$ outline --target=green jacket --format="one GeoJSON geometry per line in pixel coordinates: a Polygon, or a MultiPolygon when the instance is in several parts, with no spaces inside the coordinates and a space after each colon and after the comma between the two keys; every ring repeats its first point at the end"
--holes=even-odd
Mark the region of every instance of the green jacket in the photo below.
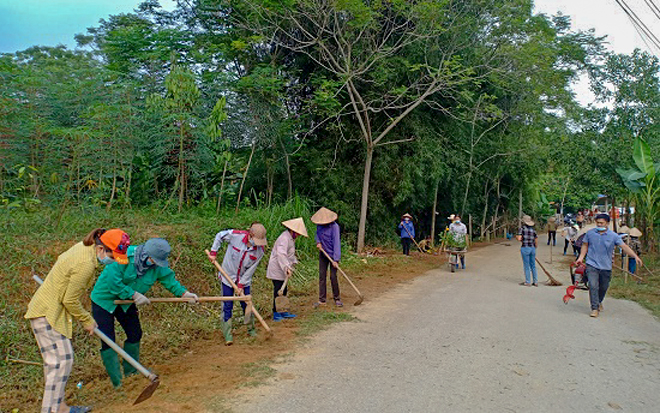
{"type": "MultiPolygon", "coordinates": [[[[135,246],[130,246],[127,252],[129,263],[125,265],[115,263],[107,265],[97,280],[91,295],[91,300],[96,304],[112,314],[118,306],[114,304],[114,300],[130,300],[136,291],[142,294],[146,294],[154,284],[158,281],[175,296],[180,297],[188,290],[176,280],[174,271],[166,267],[151,267],[143,276],[138,277],[135,269],[134,262],[135,246]]],[[[131,304],[125,304],[121,307],[126,311],[131,304]]]]}

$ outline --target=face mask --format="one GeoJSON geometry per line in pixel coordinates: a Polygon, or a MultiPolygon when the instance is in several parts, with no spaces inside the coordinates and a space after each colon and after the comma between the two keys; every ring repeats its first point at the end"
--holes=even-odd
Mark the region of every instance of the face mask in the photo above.
{"type": "Polygon", "coordinates": [[[145,266],[148,267],[152,267],[156,265],[154,261],[149,257],[148,256],[145,260],[145,266]]]}
{"type": "Polygon", "coordinates": [[[411,220],[407,218],[404,219],[405,222],[409,222],[411,220]]]}
{"type": "Polygon", "coordinates": [[[461,221],[460,220],[456,220],[455,222],[456,224],[460,224],[461,221]]]}
{"type": "Polygon", "coordinates": [[[603,232],[607,230],[607,228],[605,227],[596,227],[596,230],[599,232],[603,232]]]}
{"type": "Polygon", "coordinates": [[[115,262],[113,258],[106,255],[103,259],[100,259],[97,255],[97,260],[103,265],[107,265],[111,264],[115,262]]]}

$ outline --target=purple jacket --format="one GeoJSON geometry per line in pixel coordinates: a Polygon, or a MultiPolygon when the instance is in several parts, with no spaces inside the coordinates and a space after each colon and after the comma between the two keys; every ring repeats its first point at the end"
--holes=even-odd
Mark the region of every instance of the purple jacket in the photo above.
{"type": "Polygon", "coordinates": [[[340,262],[341,257],[340,231],[339,226],[335,221],[326,225],[318,225],[315,238],[317,243],[321,243],[322,247],[335,262],[340,262]]]}

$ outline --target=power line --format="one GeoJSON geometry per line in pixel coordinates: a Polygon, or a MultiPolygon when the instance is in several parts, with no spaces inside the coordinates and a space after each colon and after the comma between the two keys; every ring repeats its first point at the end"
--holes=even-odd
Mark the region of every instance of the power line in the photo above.
{"type": "Polygon", "coordinates": [[[650,41],[656,49],[656,50],[660,50],[660,40],[646,25],[632,9],[626,2],[625,0],[615,0],[618,5],[619,5],[629,18],[635,29],[647,46],[653,54],[653,48],[649,44],[650,41]]]}

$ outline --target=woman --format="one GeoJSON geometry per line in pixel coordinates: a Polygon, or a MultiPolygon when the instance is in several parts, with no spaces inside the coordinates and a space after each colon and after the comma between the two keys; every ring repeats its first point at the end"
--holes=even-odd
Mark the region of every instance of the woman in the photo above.
{"type": "Polygon", "coordinates": [[[316,307],[326,305],[326,294],[327,272],[328,266],[330,266],[330,276],[334,300],[337,307],[344,306],[340,299],[340,293],[337,275],[338,262],[341,258],[340,227],[336,222],[338,217],[336,213],[322,206],[311,218],[311,221],[317,225],[316,238],[315,238],[319,251],[319,301],[313,305],[316,307]],[[328,260],[323,251],[331,257],[332,261],[328,260]]]}
{"type": "MultiPolygon", "coordinates": [[[[287,229],[277,239],[273,246],[267,269],[267,273],[266,277],[272,281],[274,294],[273,303],[273,321],[280,321],[284,318],[294,318],[297,316],[288,312],[278,312],[276,306],[276,298],[286,279],[290,277],[292,273],[294,265],[298,262],[295,255],[295,240],[298,235],[309,237],[302,217],[282,222],[287,229]]],[[[286,297],[289,287],[285,287],[282,294],[286,297]]]]}
{"type": "Polygon", "coordinates": [[[412,240],[415,236],[415,232],[414,225],[412,221],[412,216],[407,213],[402,216],[402,219],[398,227],[400,231],[400,235],[403,252],[404,255],[409,256],[410,245],[412,240]]]}
{"type": "Polygon", "coordinates": [[[78,320],[91,336],[97,326],[90,313],[84,309],[80,301],[83,294],[90,285],[98,264],[106,265],[115,262],[127,262],[126,252],[130,243],[129,235],[118,229],[95,229],[80,242],[59,256],[55,264],[29,303],[25,318],[29,320],[44,362],[45,387],[42,404],[41,413],[81,413],[91,411],[91,408],[84,406],[68,406],[64,401],[66,384],[72,368],[74,354],[71,341],[72,333],[72,318],[78,320]]]}
{"type": "Polygon", "coordinates": [[[520,283],[520,285],[528,286],[532,285],[538,288],[538,281],[535,258],[538,245],[538,236],[534,228],[535,223],[530,216],[526,215],[521,219],[523,224],[519,229],[516,237],[521,243],[521,255],[524,267],[525,281],[520,283]],[[530,273],[531,272],[532,278],[530,281],[530,273]]]}
{"type": "MultiPolygon", "coordinates": [[[[214,261],[223,243],[227,243],[228,247],[222,263],[222,268],[233,281],[239,289],[238,295],[251,293],[251,282],[257,267],[264,255],[264,248],[267,244],[265,227],[260,222],[253,222],[248,231],[229,229],[217,233],[209,255],[209,260],[214,261]]],[[[223,305],[223,318],[221,322],[221,326],[226,346],[233,345],[232,320],[234,301],[225,301],[223,305]]],[[[256,336],[254,317],[249,313],[245,314],[247,306],[246,301],[239,301],[245,316],[249,318],[248,325],[248,335],[256,336]]],[[[223,296],[233,296],[235,292],[230,284],[222,275],[218,274],[221,279],[223,296]]]]}
{"type": "Polygon", "coordinates": [[[578,235],[579,227],[577,224],[571,225],[570,224],[563,228],[563,234],[565,239],[565,243],[563,253],[565,256],[569,245],[573,245],[574,254],[576,250],[574,243],[578,235]]]}
{"type": "MultiPolygon", "coordinates": [[[[137,306],[151,303],[145,295],[157,281],[175,296],[198,301],[197,295],[190,292],[176,280],[174,271],[168,267],[167,259],[171,250],[170,246],[166,240],[159,238],[152,238],[142,245],[128,247],[127,260],[123,263],[118,263],[107,266],[98,279],[91,294],[93,316],[101,331],[114,341],[115,337],[115,319],[119,322],[127,336],[123,349],[135,360],[139,362],[140,344],[142,333],[137,306]],[[115,305],[113,301],[131,299],[135,302],[131,304],[115,305]]],[[[101,350],[102,361],[115,389],[121,385],[122,376],[117,353],[103,342],[101,350]]],[[[136,369],[128,363],[123,361],[124,376],[136,374],[136,369]]]]}

